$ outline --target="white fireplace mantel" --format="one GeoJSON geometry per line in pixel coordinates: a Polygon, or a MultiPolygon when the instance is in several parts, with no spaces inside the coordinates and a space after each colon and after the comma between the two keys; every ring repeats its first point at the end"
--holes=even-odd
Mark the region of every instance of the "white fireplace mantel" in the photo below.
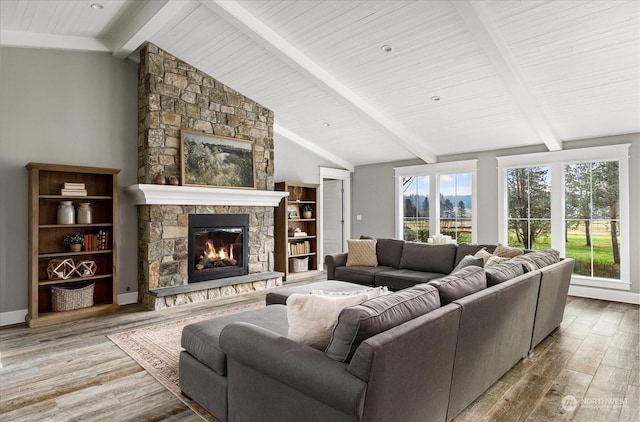
{"type": "Polygon", "coordinates": [[[122,189],[132,197],[135,205],[215,205],[238,206],[278,206],[283,197],[288,196],[288,192],[245,189],[217,188],[147,184],[135,184],[122,189]]]}

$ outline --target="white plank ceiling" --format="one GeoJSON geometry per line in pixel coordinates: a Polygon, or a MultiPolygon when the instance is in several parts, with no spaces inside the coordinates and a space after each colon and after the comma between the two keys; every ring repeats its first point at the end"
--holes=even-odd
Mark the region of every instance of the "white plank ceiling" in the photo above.
{"type": "Polygon", "coordinates": [[[562,149],[562,141],[640,132],[640,1],[517,0],[475,1],[382,1],[132,0],[46,1],[4,0],[0,2],[0,45],[11,46],[112,52],[116,57],[136,59],[136,50],[148,40],[276,112],[275,136],[300,144],[348,170],[357,165],[417,158],[433,163],[442,155],[542,144],[549,150],[562,149]],[[382,51],[384,44],[392,47],[390,52],[382,51]],[[89,7],[100,2],[102,10],[89,7]]]}

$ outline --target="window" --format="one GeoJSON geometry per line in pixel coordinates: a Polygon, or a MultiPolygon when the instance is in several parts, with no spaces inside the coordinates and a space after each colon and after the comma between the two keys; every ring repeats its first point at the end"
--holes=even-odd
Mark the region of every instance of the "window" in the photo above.
{"type": "Polygon", "coordinates": [[[566,256],[575,259],[574,274],[587,276],[620,279],[620,262],[619,163],[615,161],[582,163],[564,165],[565,194],[566,256]]]}
{"type": "Polygon", "coordinates": [[[501,209],[499,217],[501,221],[499,239],[512,245],[534,249],[551,247],[560,251],[561,255],[575,259],[574,273],[571,284],[625,290],[630,290],[629,258],[629,193],[628,152],[630,144],[504,157],[499,157],[501,209]]]}
{"type": "Polygon", "coordinates": [[[472,243],[472,222],[471,213],[473,208],[472,185],[472,173],[465,173],[443,174],[439,176],[440,208],[440,234],[444,235],[448,235],[457,240],[457,243],[472,243]]]}
{"type": "Polygon", "coordinates": [[[403,194],[403,239],[413,241],[426,242],[429,237],[429,176],[411,176],[402,178],[403,194]]]}
{"type": "Polygon", "coordinates": [[[406,240],[422,242],[427,242],[428,238],[438,234],[448,235],[459,243],[471,243],[475,237],[475,180],[477,160],[396,168],[395,173],[397,181],[396,198],[398,220],[397,229],[397,237],[406,240]],[[432,200],[439,197],[439,201],[432,200]]]}
{"type": "Polygon", "coordinates": [[[508,214],[507,218],[508,230],[508,242],[509,246],[531,249],[543,249],[551,247],[551,224],[550,167],[541,167],[516,168],[507,170],[507,184],[508,214]]]}

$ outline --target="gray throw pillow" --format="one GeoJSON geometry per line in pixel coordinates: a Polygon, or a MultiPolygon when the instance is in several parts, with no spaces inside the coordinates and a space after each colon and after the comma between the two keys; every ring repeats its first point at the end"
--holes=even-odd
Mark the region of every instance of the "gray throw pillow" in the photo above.
{"type": "Polygon", "coordinates": [[[466,267],[471,266],[483,267],[484,263],[484,261],[482,257],[475,257],[472,255],[468,255],[462,258],[462,259],[454,269],[451,273],[454,273],[466,267]]]}
{"type": "Polygon", "coordinates": [[[487,284],[486,274],[484,269],[476,266],[468,266],[455,273],[436,280],[430,281],[428,284],[435,286],[439,291],[441,305],[443,306],[451,302],[486,288],[487,284]]]}
{"type": "Polygon", "coordinates": [[[440,301],[437,289],[427,284],[419,284],[419,285],[386,295],[376,297],[356,306],[351,306],[342,310],[328,346],[325,352],[328,357],[341,362],[349,362],[360,344],[366,339],[420,316],[440,307],[440,301]]]}
{"type": "Polygon", "coordinates": [[[560,261],[560,256],[558,251],[549,247],[548,249],[523,254],[512,259],[512,261],[521,263],[523,265],[525,272],[535,271],[549,265],[556,263],[560,261]]]}
{"type": "Polygon", "coordinates": [[[524,269],[522,264],[512,259],[507,262],[498,264],[485,268],[488,288],[490,287],[524,274],[524,269]]]}

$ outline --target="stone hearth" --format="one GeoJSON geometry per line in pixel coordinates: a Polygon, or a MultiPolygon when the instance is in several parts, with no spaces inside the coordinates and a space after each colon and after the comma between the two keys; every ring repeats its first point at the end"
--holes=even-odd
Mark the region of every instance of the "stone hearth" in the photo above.
{"type": "Polygon", "coordinates": [[[157,309],[282,285],[282,274],[274,272],[274,208],[284,193],[274,192],[273,167],[273,112],[170,54],[149,43],[142,49],[139,70],[138,103],[138,184],[125,189],[133,198],[138,207],[138,281],[139,301],[153,309],[157,309]],[[256,190],[152,185],[155,175],[161,172],[165,177],[174,176],[180,177],[180,129],[185,129],[250,141],[253,142],[256,190]],[[248,247],[248,275],[188,284],[188,218],[189,214],[249,214],[248,247]]]}

